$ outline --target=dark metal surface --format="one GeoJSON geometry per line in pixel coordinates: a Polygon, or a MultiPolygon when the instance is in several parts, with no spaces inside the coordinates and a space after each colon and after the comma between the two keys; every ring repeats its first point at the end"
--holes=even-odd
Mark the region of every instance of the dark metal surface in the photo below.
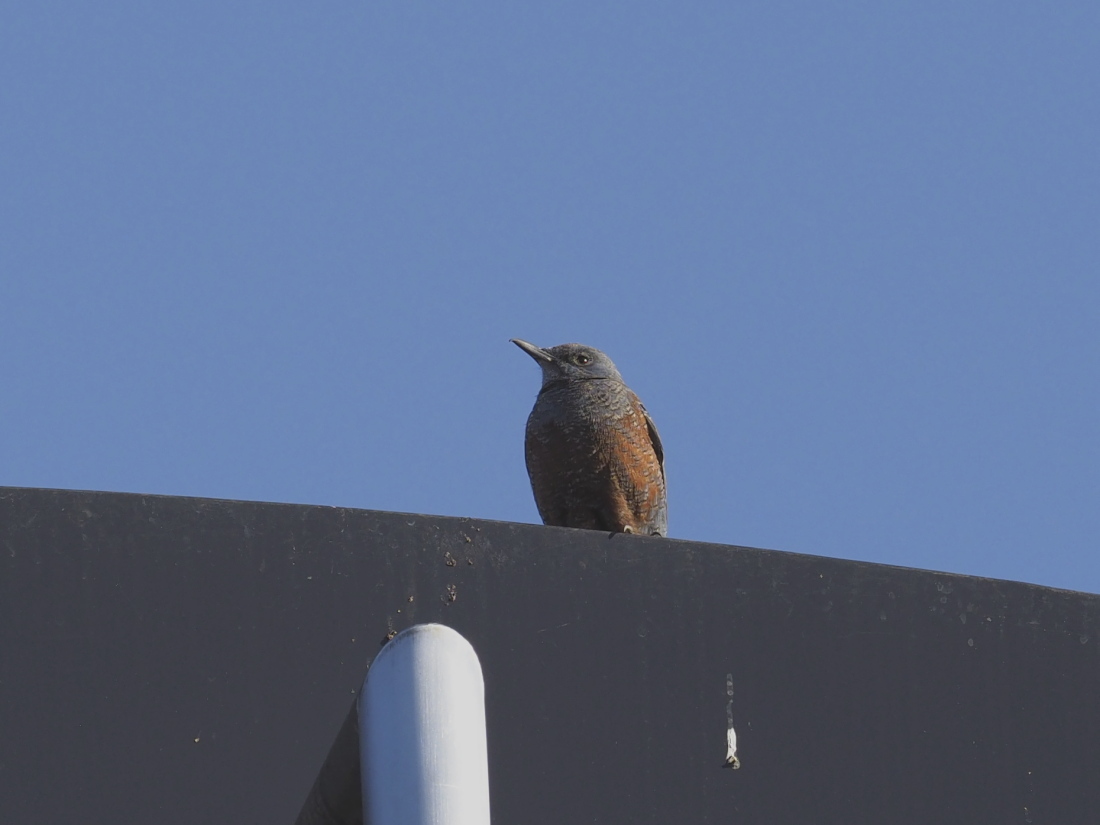
{"type": "Polygon", "coordinates": [[[359,724],[357,703],[353,702],[296,820],[294,825],[362,825],[366,798],[362,793],[359,724]]]}
{"type": "Polygon", "coordinates": [[[431,620],[452,625],[476,646],[486,677],[493,815],[495,823],[929,823],[1100,823],[1100,597],[1017,584],[741,548],[555,528],[328,508],[128,495],[0,488],[0,823],[294,822],[335,739],[368,665],[388,631],[431,620]],[[727,674],[732,674],[741,770],[724,770],[727,674]]]}

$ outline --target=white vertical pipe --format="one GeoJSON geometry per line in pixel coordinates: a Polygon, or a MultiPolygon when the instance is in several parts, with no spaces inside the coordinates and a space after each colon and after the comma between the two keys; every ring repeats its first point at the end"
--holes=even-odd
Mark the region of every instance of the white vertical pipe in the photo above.
{"type": "Polygon", "coordinates": [[[489,825],[490,817],[483,678],[478,658],[471,645],[455,630],[439,624],[423,624],[403,630],[383,648],[370,667],[359,700],[360,740],[364,818],[366,825],[489,825]]]}

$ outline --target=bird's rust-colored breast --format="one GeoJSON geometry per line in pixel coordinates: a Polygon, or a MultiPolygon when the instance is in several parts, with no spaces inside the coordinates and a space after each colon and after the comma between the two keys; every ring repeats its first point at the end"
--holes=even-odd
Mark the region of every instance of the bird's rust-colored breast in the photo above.
{"type": "Polygon", "coordinates": [[[542,392],[528,421],[526,444],[527,463],[536,502],[544,523],[572,527],[664,535],[667,531],[667,510],[662,446],[655,427],[637,396],[619,381],[581,381],[542,392]]]}

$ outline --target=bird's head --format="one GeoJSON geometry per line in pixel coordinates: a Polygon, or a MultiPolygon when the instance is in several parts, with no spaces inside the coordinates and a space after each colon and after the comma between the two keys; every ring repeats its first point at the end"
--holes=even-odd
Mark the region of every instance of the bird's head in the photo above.
{"type": "Polygon", "coordinates": [[[559,381],[597,379],[609,379],[622,382],[622,378],[611,359],[601,351],[581,344],[569,343],[543,349],[521,339],[510,339],[513,343],[526,352],[538,363],[542,371],[543,386],[559,381]]]}

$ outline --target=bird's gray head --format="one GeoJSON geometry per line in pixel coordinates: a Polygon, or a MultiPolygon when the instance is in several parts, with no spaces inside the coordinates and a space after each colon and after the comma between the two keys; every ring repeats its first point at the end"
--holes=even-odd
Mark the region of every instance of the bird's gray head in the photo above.
{"type": "Polygon", "coordinates": [[[519,339],[510,340],[531,356],[542,369],[543,387],[556,382],[563,381],[595,379],[610,379],[622,383],[622,378],[611,359],[601,351],[581,344],[569,343],[544,349],[519,339]]]}

